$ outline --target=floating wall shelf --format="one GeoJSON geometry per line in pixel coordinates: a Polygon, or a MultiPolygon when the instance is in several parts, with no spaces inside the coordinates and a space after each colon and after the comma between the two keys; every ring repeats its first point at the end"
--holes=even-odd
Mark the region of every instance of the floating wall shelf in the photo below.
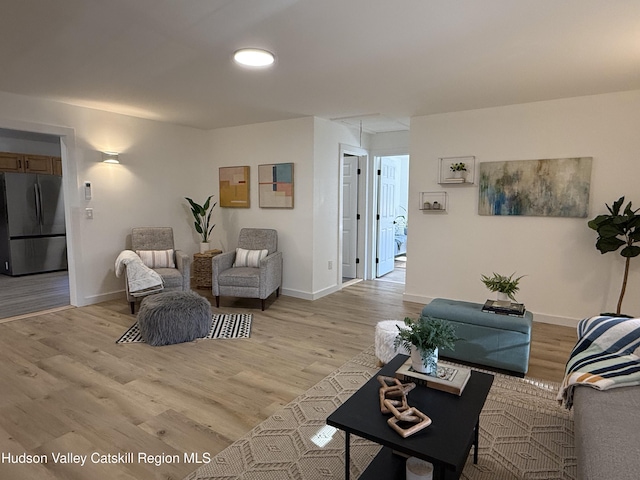
{"type": "Polygon", "coordinates": [[[441,191],[439,192],[420,192],[420,202],[419,209],[426,213],[442,213],[447,211],[448,196],[446,191],[441,191]]]}
{"type": "Polygon", "coordinates": [[[467,156],[465,157],[444,157],[440,158],[439,171],[439,177],[438,184],[456,185],[472,185],[475,181],[475,156],[467,156]],[[451,170],[452,165],[463,164],[466,169],[467,170],[455,172],[451,170]]]}

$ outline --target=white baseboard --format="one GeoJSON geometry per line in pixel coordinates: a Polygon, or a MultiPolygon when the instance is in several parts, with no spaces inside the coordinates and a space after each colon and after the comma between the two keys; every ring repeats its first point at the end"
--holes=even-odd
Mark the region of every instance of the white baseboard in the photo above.
{"type": "Polygon", "coordinates": [[[288,289],[282,288],[280,294],[285,296],[289,296],[306,300],[313,300],[313,295],[307,292],[300,291],[292,289],[288,289]]]}
{"type": "Polygon", "coordinates": [[[418,303],[426,305],[427,304],[431,302],[435,297],[429,297],[418,295],[413,295],[405,293],[403,293],[403,301],[405,302],[418,303]]]}
{"type": "Polygon", "coordinates": [[[311,301],[316,300],[330,294],[340,290],[340,286],[332,286],[325,289],[319,291],[311,293],[292,289],[281,289],[281,294],[284,295],[311,301]]]}
{"type": "MultiPolygon", "coordinates": [[[[280,295],[284,295],[311,301],[318,299],[335,292],[340,289],[337,285],[317,292],[312,293],[291,289],[281,289],[280,295]]],[[[117,291],[85,297],[84,300],[80,306],[85,306],[100,303],[106,301],[121,299],[126,302],[126,295],[124,289],[117,291]]]]}
{"type": "MultiPolygon", "coordinates": [[[[533,321],[538,322],[551,324],[555,325],[571,327],[575,328],[581,319],[577,318],[564,317],[555,315],[545,314],[532,311],[533,317],[533,321]]],[[[424,304],[425,305],[431,302],[436,297],[431,297],[407,294],[403,294],[403,301],[408,302],[424,304]]]]}
{"type": "Polygon", "coordinates": [[[534,321],[537,322],[569,327],[576,328],[578,323],[582,319],[577,319],[571,318],[532,312],[534,316],[534,321]]]}
{"type": "Polygon", "coordinates": [[[121,299],[126,302],[126,295],[124,289],[117,291],[109,292],[101,294],[84,297],[78,306],[84,306],[91,305],[107,301],[121,299]]]}

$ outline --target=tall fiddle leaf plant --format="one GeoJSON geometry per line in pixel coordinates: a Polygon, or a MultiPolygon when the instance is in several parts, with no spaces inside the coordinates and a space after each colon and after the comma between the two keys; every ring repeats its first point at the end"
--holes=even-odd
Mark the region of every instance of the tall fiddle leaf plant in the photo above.
{"type": "Polygon", "coordinates": [[[640,255],[640,246],[634,244],[640,241],[640,215],[636,215],[640,209],[633,210],[631,200],[622,211],[625,196],[622,196],[610,206],[606,204],[609,214],[600,215],[588,222],[588,226],[597,232],[598,236],[595,247],[603,254],[616,251],[621,247],[620,255],[625,258],[625,266],[622,286],[617,306],[616,315],[620,314],[623,299],[626,289],[630,263],[630,259],[640,255]]]}
{"type": "Polygon", "coordinates": [[[194,219],[194,225],[195,229],[201,236],[203,243],[208,243],[211,232],[216,224],[210,225],[213,208],[216,206],[217,202],[211,203],[211,199],[214,195],[210,195],[202,206],[196,203],[191,199],[187,197],[184,198],[189,202],[194,219]]]}

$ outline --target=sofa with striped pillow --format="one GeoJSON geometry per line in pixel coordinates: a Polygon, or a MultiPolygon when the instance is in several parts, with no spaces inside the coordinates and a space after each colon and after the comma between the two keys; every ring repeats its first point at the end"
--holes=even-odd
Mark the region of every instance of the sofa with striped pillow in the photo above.
{"type": "Polygon", "coordinates": [[[640,449],[637,444],[640,430],[640,340],[640,318],[629,318],[605,316],[596,316],[579,321],[578,330],[578,340],[567,363],[565,378],[558,395],[558,400],[574,411],[574,434],[578,468],[578,478],[582,480],[609,478],[620,480],[636,480],[640,474],[640,449]]]}

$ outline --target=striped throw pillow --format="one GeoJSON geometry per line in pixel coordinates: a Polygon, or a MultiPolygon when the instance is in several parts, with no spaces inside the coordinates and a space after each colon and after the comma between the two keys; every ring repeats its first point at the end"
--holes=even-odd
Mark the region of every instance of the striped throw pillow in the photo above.
{"type": "Polygon", "coordinates": [[[268,249],[258,250],[248,250],[240,248],[236,248],[236,255],[235,260],[234,267],[247,267],[258,268],[260,265],[260,261],[266,257],[268,253],[268,249]]]}
{"type": "Polygon", "coordinates": [[[175,268],[174,257],[174,249],[169,249],[167,250],[136,250],[136,254],[141,258],[144,265],[150,268],[175,268]]]}

